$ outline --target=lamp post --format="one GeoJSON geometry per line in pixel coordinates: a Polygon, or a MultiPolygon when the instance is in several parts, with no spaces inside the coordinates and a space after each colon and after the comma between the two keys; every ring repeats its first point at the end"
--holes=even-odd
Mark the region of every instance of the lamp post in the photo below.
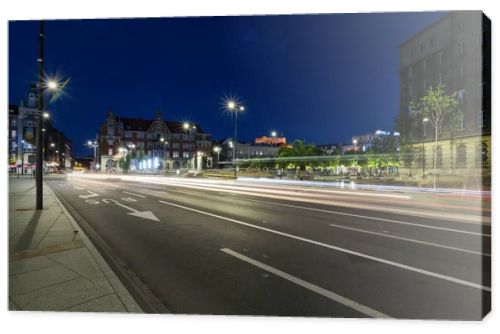
{"type": "Polygon", "coordinates": [[[37,100],[37,119],[36,142],[36,210],[43,210],[43,145],[44,118],[49,116],[43,112],[44,106],[43,95],[45,88],[54,91],[59,90],[59,84],[54,81],[48,81],[44,76],[43,64],[44,62],[44,40],[45,36],[44,29],[44,21],[41,19],[39,27],[39,51],[37,60],[38,64],[37,100]]]}
{"type": "Polygon", "coordinates": [[[97,141],[93,141],[89,140],[88,139],[87,144],[90,147],[88,148],[93,148],[93,160],[94,170],[96,170],[97,159],[97,155],[96,153],[98,145],[97,141]]]}
{"type": "Polygon", "coordinates": [[[183,125],[183,127],[184,131],[188,131],[189,135],[189,155],[188,159],[190,168],[191,168],[191,162],[192,164],[191,157],[191,144],[192,130],[197,128],[196,127],[195,125],[188,122],[184,122],[183,125]]]}
{"type": "Polygon", "coordinates": [[[245,107],[241,105],[238,105],[236,101],[232,100],[228,100],[226,105],[226,109],[229,111],[234,113],[234,135],[233,156],[233,164],[234,174],[235,180],[237,177],[236,154],[237,138],[237,116],[239,112],[243,112],[245,109],[245,107]]]}
{"type": "Polygon", "coordinates": [[[217,153],[217,169],[220,169],[220,163],[219,165],[220,158],[220,154],[221,148],[218,146],[214,146],[213,151],[217,153]]]}
{"type": "Polygon", "coordinates": [[[426,117],[422,119],[422,177],[425,178],[425,138],[426,134],[425,133],[425,127],[426,123],[430,120],[426,117]]]}
{"type": "Polygon", "coordinates": [[[165,171],[166,173],[166,154],[165,145],[168,144],[168,143],[163,136],[162,138],[161,136],[160,141],[163,151],[163,157],[162,155],[163,163],[163,168],[165,171]]]}

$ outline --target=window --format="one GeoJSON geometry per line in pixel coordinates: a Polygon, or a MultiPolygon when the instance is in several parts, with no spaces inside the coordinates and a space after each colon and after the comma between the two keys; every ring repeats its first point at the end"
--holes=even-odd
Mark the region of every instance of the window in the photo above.
{"type": "Polygon", "coordinates": [[[464,144],[460,144],[457,148],[456,163],[456,167],[459,168],[465,168],[466,166],[467,160],[466,153],[466,145],[464,144]]]}
{"type": "Polygon", "coordinates": [[[423,86],[424,92],[427,92],[427,82],[426,78],[423,82],[423,86]]]}
{"type": "Polygon", "coordinates": [[[411,80],[413,76],[412,69],[411,65],[408,69],[408,76],[409,80],[411,80]]]}
{"type": "Polygon", "coordinates": [[[17,120],[16,119],[12,119],[11,123],[11,127],[16,127],[17,125],[17,120]]]}
{"type": "Polygon", "coordinates": [[[183,137],[183,141],[189,141],[189,134],[184,134],[183,137]]]}
{"type": "Polygon", "coordinates": [[[458,31],[459,33],[463,33],[464,31],[464,24],[462,23],[461,22],[458,26],[458,31]]]}
{"type": "Polygon", "coordinates": [[[440,73],[438,75],[438,84],[441,85],[443,84],[443,75],[444,74],[440,73]]]}
{"type": "Polygon", "coordinates": [[[427,63],[425,59],[422,61],[422,69],[424,73],[426,70],[427,65],[425,64],[427,63]]]}
{"type": "Polygon", "coordinates": [[[108,136],[113,136],[114,134],[114,126],[112,122],[109,122],[107,126],[108,128],[107,127],[108,136]]]}
{"type": "Polygon", "coordinates": [[[457,92],[457,96],[459,104],[463,105],[464,103],[465,93],[465,89],[462,89],[457,92]]]}
{"type": "Polygon", "coordinates": [[[465,130],[465,115],[463,112],[460,117],[459,128],[459,130],[465,130]]]}
{"type": "Polygon", "coordinates": [[[11,139],[16,139],[17,135],[17,131],[15,130],[11,130],[11,139]]]}
{"type": "Polygon", "coordinates": [[[127,138],[131,138],[132,136],[132,135],[131,131],[125,131],[125,137],[127,138]]]}
{"type": "Polygon", "coordinates": [[[413,94],[412,87],[413,86],[409,86],[409,88],[408,93],[411,98],[413,94]]]}
{"type": "Polygon", "coordinates": [[[458,74],[460,78],[463,78],[464,74],[464,65],[462,64],[460,64],[458,68],[458,74]]]}
{"type": "Polygon", "coordinates": [[[179,152],[177,151],[173,151],[173,158],[178,158],[179,156],[179,152]]]}
{"type": "Polygon", "coordinates": [[[420,53],[423,53],[425,50],[425,45],[426,44],[422,43],[420,45],[420,53]]]}
{"type": "Polygon", "coordinates": [[[482,110],[481,110],[476,113],[476,124],[478,128],[482,128],[483,126],[483,114],[482,110]]]}
{"type": "Polygon", "coordinates": [[[462,41],[459,41],[457,46],[457,50],[459,55],[463,55],[464,51],[464,45],[462,41]]]}
{"type": "Polygon", "coordinates": [[[436,167],[438,168],[442,168],[443,164],[443,156],[442,147],[440,146],[437,147],[436,156],[436,167]]]}
{"type": "Polygon", "coordinates": [[[189,158],[189,152],[183,152],[183,158],[189,158]]]}
{"type": "Polygon", "coordinates": [[[433,48],[434,48],[435,44],[435,38],[433,38],[435,37],[431,38],[430,43],[430,47],[433,48]]]}
{"type": "Polygon", "coordinates": [[[108,155],[113,155],[113,149],[109,148],[111,149],[108,149],[108,155]]]}
{"type": "Polygon", "coordinates": [[[137,133],[136,131],[137,138],[142,139],[144,139],[145,135],[146,134],[142,131],[138,131],[137,133]]]}
{"type": "Polygon", "coordinates": [[[416,50],[415,47],[411,49],[410,52],[410,56],[412,57],[416,56],[415,55],[416,50]]]}
{"type": "Polygon", "coordinates": [[[438,64],[441,65],[442,63],[443,54],[444,53],[440,52],[438,54],[438,64]]]}

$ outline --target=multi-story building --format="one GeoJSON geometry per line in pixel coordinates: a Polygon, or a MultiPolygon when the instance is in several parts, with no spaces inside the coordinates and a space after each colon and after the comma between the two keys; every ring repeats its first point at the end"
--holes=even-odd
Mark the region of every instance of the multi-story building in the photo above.
{"type": "MultiPolygon", "coordinates": [[[[477,172],[478,167],[482,166],[488,168],[491,157],[491,138],[490,65],[491,61],[490,40],[490,20],[479,11],[457,11],[450,13],[400,45],[400,66],[399,70],[400,82],[400,112],[398,120],[398,127],[403,143],[415,144],[415,148],[421,148],[422,159],[416,159],[413,163],[423,167],[430,171],[434,165],[441,169],[441,174],[463,174],[467,171],[477,172]],[[456,94],[462,116],[457,127],[453,129],[439,128],[439,142],[435,144],[434,128],[424,119],[418,119],[412,112],[410,107],[412,102],[416,102],[427,93],[429,87],[443,85],[447,94],[456,94]]],[[[407,161],[405,167],[413,167],[411,161],[407,161]]]]}
{"type": "Polygon", "coordinates": [[[211,134],[207,133],[197,124],[163,120],[159,111],[154,120],[140,119],[116,116],[109,110],[106,120],[102,123],[97,137],[98,153],[96,158],[102,171],[110,171],[119,169],[118,160],[128,154],[132,154],[131,169],[146,170],[175,170],[183,168],[201,169],[203,164],[206,164],[207,159],[211,159],[211,134]]]}
{"type": "Polygon", "coordinates": [[[271,136],[273,137],[261,136],[263,137],[259,137],[255,138],[254,143],[257,145],[272,145],[277,146],[286,145],[287,143],[286,139],[285,137],[281,137],[271,136]]]}
{"type": "MultiPolygon", "coordinates": [[[[268,158],[277,156],[279,151],[282,146],[265,144],[256,144],[252,143],[238,142],[235,149],[236,159],[268,158]]],[[[231,137],[220,142],[220,161],[227,163],[232,162],[233,154],[233,149],[234,141],[231,137]]]]}
{"type": "MultiPolygon", "coordinates": [[[[32,87],[21,102],[19,106],[15,105],[9,105],[9,167],[11,172],[22,173],[28,174],[34,171],[36,166],[35,162],[36,158],[36,141],[37,119],[38,110],[36,106],[37,100],[36,88],[32,87]]],[[[71,164],[71,141],[60,131],[53,126],[49,117],[43,121],[44,126],[43,130],[43,150],[44,170],[47,172],[54,172],[61,169],[70,168],[71,164]]]]}

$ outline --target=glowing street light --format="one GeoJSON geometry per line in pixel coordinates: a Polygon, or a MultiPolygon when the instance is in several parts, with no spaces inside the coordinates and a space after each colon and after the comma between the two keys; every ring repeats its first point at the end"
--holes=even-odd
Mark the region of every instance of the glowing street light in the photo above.
{"type": "Polygon", "coordinates": [[[230,112],[233,112],[235,117],[234,116],[235,121],[234,126],[234,145],[232,146],[233,150],[233,163],[234,175],[235,179],[237,177],[236,158],[237,132],[237,116],[239,112],[244,112],[246,108],[242,105],[238,105],[240,104],[234,99],[227,99],[226,102],[225,109],[230,112]]]}
{"type": "Polygon", "coordinates": [[[43,114],[43,118],[48,119],[50,116],[48,112],[44,112],[43,114]]]}
{"type": "Polygon", "coordinates": [[[217,153],[217,165],[218,169],[220,168],[219,163],[220,159],[220,155],[221,147],[217,146],[214,146],[213,149],[214,152],[217,153]]]}
{"type": "Polygon", "coordinates": [[[48,89],[53,90],[57,90],[59,86],[57,82],[53,80],[49,80],[48,82],[47,80],[47,85],[48,89]]]}

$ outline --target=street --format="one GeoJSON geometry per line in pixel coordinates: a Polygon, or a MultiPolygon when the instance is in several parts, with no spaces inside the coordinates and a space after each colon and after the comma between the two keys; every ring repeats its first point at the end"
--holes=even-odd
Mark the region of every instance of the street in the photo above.
{"type": "Polygon", "coordinates": [[[481,206],[481,201],[474,197],[447,195],[443,196],[404,192],[360,191],[257,182],[128,176],[118,177],[73,173],[73,175],[46,177],[45,181],[80,225],[94,236],[114,268],[120,267],[122,280],[131,280],[131,294],[142,300],[142,305],[150,305],[146,311],[198,314],[267,315],[285,316],[405,318],[420,319],[481,319],[483,309],[488,311],[491,289],[490,267],[491,255],[489,209],[481,206]]]}

